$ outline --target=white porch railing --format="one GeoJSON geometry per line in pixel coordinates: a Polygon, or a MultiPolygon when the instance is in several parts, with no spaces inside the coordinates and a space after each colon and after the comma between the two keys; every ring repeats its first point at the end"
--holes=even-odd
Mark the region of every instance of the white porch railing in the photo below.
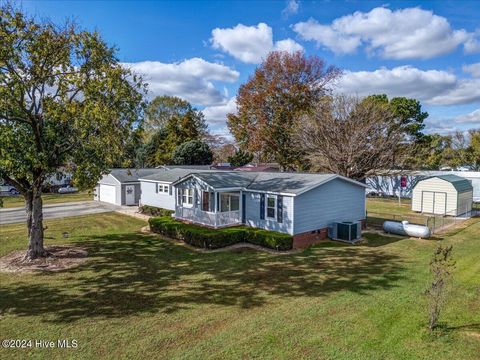
{"type": "Polygon", "coordinates": [[[219,227],[237,224],[241,223],[240,211],[219,212],[215,213],[211,212],[206,212],[196,208],[191,208],[187,207],[177,206],[174,214],[175,218],[177,218],[205,225],[215,227],[219,227]]]}

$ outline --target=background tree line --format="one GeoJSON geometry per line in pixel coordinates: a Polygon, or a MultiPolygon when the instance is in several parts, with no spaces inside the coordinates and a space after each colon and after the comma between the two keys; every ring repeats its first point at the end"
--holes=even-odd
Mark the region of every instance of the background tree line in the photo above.
{"type": "Polygon", "coordinates": [[[291,54],[284,52],[271,52],[245,84],[241,85],[237,98],[237,114],[227,114],[228,126],[241,150],[253,153],[256,162],[278,162],[283,170],[335,172],[358,180],[391,169],[437,169],[443,166],[466,166],[477,170],[480,160],[480,130],[472,130],[467,134],[458,133],[454,135],[425,134],[423,130],[428,113],[423,111],[419,100],[402,97],[389,98],[383,94],[369,96],[365,98],[334,94],[335,81],[343,74],[338,68],[326,65],[324,61],[316,56],[306,56],[301,52],[291,54]]]}

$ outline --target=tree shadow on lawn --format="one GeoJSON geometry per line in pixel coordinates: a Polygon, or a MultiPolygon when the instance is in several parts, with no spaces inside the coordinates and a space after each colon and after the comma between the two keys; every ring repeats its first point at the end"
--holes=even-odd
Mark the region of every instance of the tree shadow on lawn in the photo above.
{"type": "Polygon", "coordinates": [[[294,255],[274,255],[256,252],[228,253],[198,253],[163,240],[159,236],[136,233],[118,235],[114,234],[79,240],[78,244],[89,247],[90,262],[60,273],[37,274],[24,281],[0,287],[0,305],[2,312],[23,316],[42,316],[42,321],[63,323],[85,318],[119,318],[129,315],[160,312],[171,313],[182,309],[205,305],[231,306],[241,308],[261,307],[276,298],[301,297],[322,297],[334,292],[347,291],[365,295],[378,289],[389,289],[396,286],[396,282],[403,278],[403,261],[399,256],[374,248],[335,245],[315,247],[294,255]]]}

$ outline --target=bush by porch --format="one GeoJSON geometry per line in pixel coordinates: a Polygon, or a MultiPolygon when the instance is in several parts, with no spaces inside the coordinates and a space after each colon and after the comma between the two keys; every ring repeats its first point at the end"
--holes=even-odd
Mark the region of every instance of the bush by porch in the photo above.
{"type": "Polygon", "coordinates": [[[174,212],[174,210],[170,210],[153,206],[145,205],[141,205],[140,208],[140,212],[143,214],[151,216],[157,216],[166,217],[171,216],[174,212]]]}
{"type": "Polygon", "coordinates": [[[169,217],[157,217],[149,220],[149,224],[152,231],[166,236],[184,241],[192,246],[210,249],[215,249],[231,245],[242,242],[246,242],[277,250],[288,250],[292,249],[293,243],[293,239],[291,235],[278,232],[243,226],[239,226],[217,229],[212,229],[192,224],[187,224],[169,217]]]}

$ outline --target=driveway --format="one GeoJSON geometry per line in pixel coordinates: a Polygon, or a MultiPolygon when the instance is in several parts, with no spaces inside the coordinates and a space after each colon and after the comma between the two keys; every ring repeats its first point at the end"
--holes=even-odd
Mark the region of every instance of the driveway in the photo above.
{"type": "MultiPolygon", "coordinates": [[[[84,201],[80,202],[74,202],[44,205],[43,210],[43,219],[69,217],[74,216],[91,214],[108,212],[117,210],[117,209],[121,208],[115,205],[103,203],[96,201],[84,201]]],[[[0,209],[0,225],[25,222],[26,220],[26,215],[25,210],[22,206],[17,208],[0,209]]]]}

